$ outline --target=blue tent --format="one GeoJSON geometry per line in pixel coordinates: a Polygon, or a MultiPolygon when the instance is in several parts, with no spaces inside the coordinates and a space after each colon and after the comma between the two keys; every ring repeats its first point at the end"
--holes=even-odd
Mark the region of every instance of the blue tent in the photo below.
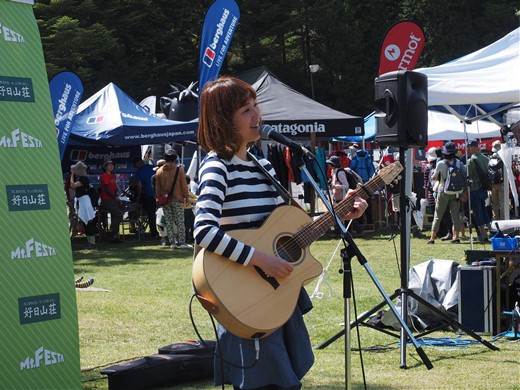
{"type": "Polygon", "coordinates": [[[163,119],[151,114],[114,84],[110,83],[88,99],[79,106],[69,141],[73,145],[80,145],[91,144],[113,146],[121,146],[164,143],[195,139],[198,125],[198,119],[187,122],[182,122],[163,119]]]}

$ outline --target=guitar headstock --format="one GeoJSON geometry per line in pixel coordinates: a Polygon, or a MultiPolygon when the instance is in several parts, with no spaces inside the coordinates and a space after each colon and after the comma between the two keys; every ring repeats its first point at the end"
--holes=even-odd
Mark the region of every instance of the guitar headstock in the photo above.
{"type": "Polygon", "coordinates": [[[403,169],[403,167],[399,161],[397,161],[379,170],[378,175],[387,185],[391,183],[398,175],[403,169]]]}

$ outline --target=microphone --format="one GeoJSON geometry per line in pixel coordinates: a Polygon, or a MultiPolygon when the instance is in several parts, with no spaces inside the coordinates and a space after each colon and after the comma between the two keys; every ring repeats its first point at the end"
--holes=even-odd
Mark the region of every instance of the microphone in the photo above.
{"type": "Polygon", "coordinates": [[[307,154],[311,152],[302,146],[283,135],[278,132],[269,125],[265,124],[260,127],[259,132],[262,138],[266,139],[270,139],[286,146],[293,152],[301,155],[302,153],[307,154]]]}

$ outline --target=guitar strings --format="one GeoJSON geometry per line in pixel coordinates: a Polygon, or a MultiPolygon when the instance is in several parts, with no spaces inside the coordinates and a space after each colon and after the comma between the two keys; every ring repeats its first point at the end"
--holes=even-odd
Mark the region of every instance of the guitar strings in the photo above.
{"type": "MultiPolygon", "coordinates": [[[[310,245],[316,237],[316,233],[320,238],[332,225],[333,214],[327,213],[317,219],[315,223],[311,223],[305,226],[292,237],[288,240],[282,243],[278,248],[279,257],[284,258],[292,253],[298,252],[310,245]]],[[[345,202],[341,202],[335,210],[335,212],[341,216],[346,215],[351,209],[356,197],[360,197],[366,199],[372,194],[379,189],[384,182],[380,177],[376,176],[363,187],[358,187],[352,196],[348,197],[345,202]]]]}
{"type": "MultiPolygon", "coordinates": [[[[302,249],[308,247],[316,239],[316,233],[320,238],[333,224],[333,214],[327,213],[318,218],[314,223],[307,224],[286,241],[282,243],[277,248],[278,256],[285,259],[296,252],[300,253],[302,249]]],[[[401,163],[392,163],[392,164],[380,170],[378,174],[363,186],[359,185],[352,196],[348,197],[345,201],[340,202],[334,210],[336,215],[339,215],[340,219],[350,211],[356,197],[360,197],[366,200],[386,184],[382,176],[388,174],[390,177],[394,170],[396,175],[402,170],[401,163]]]]}

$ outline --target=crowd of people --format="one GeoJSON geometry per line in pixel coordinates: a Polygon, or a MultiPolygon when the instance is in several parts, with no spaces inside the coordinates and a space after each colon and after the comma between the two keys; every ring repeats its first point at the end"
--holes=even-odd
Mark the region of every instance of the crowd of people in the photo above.
{"type": "MultiPolygon", "coordinates": [[[[276,171],[268,159],[252,155],[247,149],[260,139],[259,129],[262,122],[255,91],[249,84],[232,77],[221,77],[207,83],[200,96],[198,143],[207,154],[200,165],[198,181],[187,177],[174,149],[168,149],[155,166],[139,158],[134,161],[135,173],[132,193],[146,217],[151,238],[161,237],[161,245],[169,245],[173,248],[190,249],[196,244],[195,255],[203,251],[208,251],[244,267],[252,267],[267,280],[284,281],[294,272],[295,266],[267,248],[252,245],[235,237],[230,230],[259,228],[277,207],[291,202],[280,191],[276,171]]],[[[426,161],[422,166],[424,197],[420,202],[422,208],[433,207],[434,213],[429,244],[434,244],[438,236],[444,234],[441,239],[458,245],[465,237],[465,228],[470,212],[480,242],[488,241],[491,220],[504,218],[503,187],[503,165],[497,153],[500,147],[499,140],[493,144],[493,154],[490,159],[482,153],[476,140],[469,140],[467,157],[461,153],[453,142],[447,142],[440,148],[429,148],[426,161]],[[497,179],[489,185],[487,171],[497,168],[497,179]],[[488,212],[486,202],[490,196],[492,215],[488,212]]],[[[219,323],[217,352],[215,356],[215,385],[232,384],[234,389],[265,390],[296,390],[301,388],[301,380],[315,361],[303,317],[313,307],[305,289],[301,288],[294,311],[285,324],[266,337],[253,339],[241,338],[219,323]]],[[[101,178],[100,203],[91,200],[87,166],[83,161],[74,164],[66,182],[68,204],[84,226],[90,249],[95,249],[95,223],[97,216],[95,209],[99,206],[111,215],[110,238],[113,243],[120,243],[119,229],[124,216],[112,161],[105,161],[101,178]]],[[[326,160],[330,188],[336,205],[350,196],[358,185],[368,182],[378,170],[392,164],[395,158],[393,151],[388,147],[375,164],[369,152],[353,143],[347,154],[330,155],[326,160]]],[[[366,212],[369,203],[357,196],[345,220],[351,220],[355,233],[362,234],[357,218],[364,217],[369,224],[372,216],[366,212]]],[[[398,222],[400,184],[395,181],[387,185],[385,193],[398,222]]],[[[243,283],[239,280],[229,283],[243,283]]]]}
{"type": "MultiPolygon", "coordinates": [[[[75,215],[81,226],[79,230],[87,235],[87,249],[95,249],[95,238],[99,233],[99,223],[106,223],[106,215],[110,214],[110,227],[104,225],[111,243],[121,243],[120,229],[125,213],[121,196],[129,195],[132,202],[139,205],[134,214],[146,220],[150,238],[160,238],[160,245],[176,248],[191,249],[194,242],[194,212],[197,196],[198,182],[187,177],[182,166],[177,164],[178,156],[172,147],[156,164],[138,157],[133,161],[136,172],[131,178],[131,184],[123,193],[119,190],[113,161],[108,160],[103,163],[103,173],[100,178],[99,199],[89,207],[86,199],[92,199],[87,190],[92,187],[88,175],[88,167],[82,160],[73,165],[65,181],[66,195],[70,221],[75,215]],[[159,198],[168,196],[168,204],[158,205],[159,198]],[[102,210],[105,220],[100,220],[102,210]]],[[[470,140],[467,146],[468,156],[461,153],[453,142],[448,142],[443,146],[429,149],[421,166],[424,180],[423,197],[420,201],[420,209],[423,215],[433,209],[432,225],[428,243],[433,245],[438,238],[456,244],[468,239],[467,231],[470,221],[477,234],[477,241],[485,242],[489,239],[492,220],[505,220],[505,210],[510,204],[504,204],[504,165],[497,153],[501,145],[498,140],[493,143],[491,153],[486,155],[480,151],[478,140],[470,140]],[[485,183],[484,176],[490,170],[496,172],[493,184],[485,183]]],[[[329,187],[335,204],[341,201],[349,190],[368,181],[378,171],[396,160],[393,148],[383,150],[379,161],[374,162],[368,152],[353,144],[343,153],[333,154],[326,158],[329,187]]],[[[388,201],[389,213],[397,226],[399,219],[399,186],[396,181],[386,187],[385,195],[388,201]]],[[[351,232],[355,236],[363,236],[364,232],[360,222],[353,220],[351,232]]],[[[131,232],[135,231],[137,218],[132,218],[131,232]]],[[[365,223],[371,223],[371,213],[364,215],[365,223]]],[[[74,225],[74,235],[79,228],[74,225]]]]}
{"type": "Polygon", "coordinates": [[[459,244],[461,240],[468,239],[465,233],[466,227],[475,229],[478,242],[486,242],[490,239],[491,224],[492,220],[503,220],[505,216],[505,210],[510,205],[504,201],[504,165],[498,154],[501,144],[498,140],[493,143],[490,158],[480,151],[478,140],[469,140],[467,146],[467,157],[458,150],[453,142],[448,142],[440,148],[429,148],[427,155],[428,164],[424,167],[424,186],[426,194],[426,201],[435,207],[431,234],[427,244],[434,244],[439,233],[442,229],[444,234],[441,240],[448,241],[454,244],[459,244]],[[495,173],[491,176],[488,172],[495,173]]]}
{"type": "MultiPolygon", "coordinates": [[[[508,197],[504,198],[504,164],[498,153],[502,144],[498,139],[492,143],[492,151],[488,153],[480,147],[479,142],[473,139],[467,142],[467,156],[450,140],[441,147],[430,147],[426,154],[426,160],[418,163],[422,176],[420,184],[414,182],[415,189],[412,185],[412,192],[420,192],[421,196],[414,205],[422,216],[432,213],[433,219],[428,244],[434,244],[437,238],[456,244],[469,239],[466,233],[471,224],[479,242],[486,242],[490,239],[491,221],[496,220],[505,220],[505,210],[510,207],[508,197]]],[[[326,161],[330,169],[328,175],[334,202],[338,201],[345,190],[366,182],[374,173],[372,166],[378,169],[384,168],[398,159],[394,148],[388,147],[382,151],[379,161],[372,162],[370,155],[360,149],[357,144],[353,144],[349,148],[329,156],[326,161]]],[[[385,187],[384,196],[387,201],[387,214],[391,216],[395,224],[399,225],[400,184],[397,179],[385,187]]],[[[359,224],[353,224],[352,234],[356,235],[360,232],[359,224]]],[[[421,233],[414,237],[425,237],[421,233]]]]}
{"type": "Polygon", "coordinates": [[[65,189],[71,233],[73,236],[81,232],[85,234],[87,241],[86,249],[96,249],[96,238],[102,230],[106,230],[111,243],[121,243],[121,224],[124,220],[125,213],[128,213],[128,219],[131,225],[130,232],[137,232],[137,225],[141,218],[146,221],[150,238],[160,238],[160,245],[169,246],[173,249],[192,249],[194,214],[193,206],[197,196],[187,188],[190,180],[186,175],[182,166],[177,165],[178,156],[173,148],[166,151],[163,159],[158,160],[155,166],[152,161],[136,158],[133,162],[136,172],[130,178],[128,187],[121,191],[114,168],[114,161],[106,160],[103,164],[103,172],[100,177],[99,189],[94,189],[89,178],[88,166],[85,162],[79,161],[70,167],[70,171],[65,180],[65,189]],[[128,211],[126,206],[128,203],[137,206],[128,211]],[[167,199],[163,204],[159,204],[160,198],[167,199]],[[108,226],[108,216],[110,216],[110,226],[108,226]]]}

